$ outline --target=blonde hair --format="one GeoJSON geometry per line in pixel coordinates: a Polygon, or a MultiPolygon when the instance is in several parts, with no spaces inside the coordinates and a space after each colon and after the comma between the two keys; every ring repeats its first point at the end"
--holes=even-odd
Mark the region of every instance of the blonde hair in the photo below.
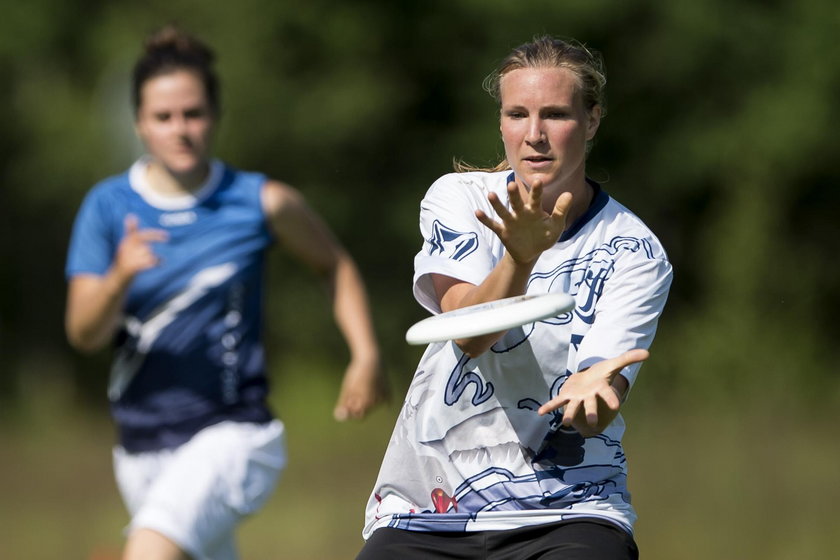
{"type": "MultiPolygon", "coordinates": [[[[502,77],[514,70],[528,68],[564,68],[569,70],[577,77],[579,91],[581,92],[585,108],[590,111],[597,106],[601,108],[601,116],[605,116],[606,108],[605,94],[606,76],[603,59],[599,53],[572,39],[560,39],[547,36],[538,36],[531,41],[515,48],[483,82],[483,88],[501,105],[500,85],[502,77]]],[[[499,164],[491,168],[474,166],[459,160],[454,160],[454,167],[456,172],[475,171],[503,171],[512,168],[504,158],[499,164]]],[[[590,141],[587,145],[587,153],[591,147],[590,141]]]]}

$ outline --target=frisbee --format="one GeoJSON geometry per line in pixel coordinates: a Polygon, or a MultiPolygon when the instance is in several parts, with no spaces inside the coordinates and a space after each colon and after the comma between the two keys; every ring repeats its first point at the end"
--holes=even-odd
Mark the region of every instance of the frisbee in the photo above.
{"type": "Polygon", "coordinates": [[[409,328],[406,334],[406,342],[415,345],[472,337],[501,331],[559,315],[574,308],[574,299],[567,293],[548,293],[546,294],[525,294],[465,307],[436,315],[419,321],[409,328]]]}

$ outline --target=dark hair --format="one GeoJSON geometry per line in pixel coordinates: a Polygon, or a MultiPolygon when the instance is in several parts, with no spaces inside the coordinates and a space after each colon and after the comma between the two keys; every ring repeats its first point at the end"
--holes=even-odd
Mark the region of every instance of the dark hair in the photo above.
{"type": "Polygon", "coordinates": [[[215,55],[208,46],[193,36],[174,25],[167,25],[149,36],[144,42],[144,53],[135,63],[132,79],[132,105],[136,115],[142,102],[141,91],[144,84],[152,78],[179,70],[187,70],[195,72],[203,83],[208,102],[213,112],[218,114],[220,106],[218,80],[213,67],[215,55]]]}

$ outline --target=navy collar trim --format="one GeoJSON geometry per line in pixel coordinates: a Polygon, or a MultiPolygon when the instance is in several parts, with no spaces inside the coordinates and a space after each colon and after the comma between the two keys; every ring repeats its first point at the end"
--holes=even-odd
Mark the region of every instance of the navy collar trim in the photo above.
{"type": "Polygon", "coordinates": [[[594,192],[592,200],[586,211],[568,228],[563,233],[557,242],[563,242],[572,238],[606,206],[609,200],[609,196],[601,187],[599,183],[587,178],[587,183],[593,188],[594,192]]]}

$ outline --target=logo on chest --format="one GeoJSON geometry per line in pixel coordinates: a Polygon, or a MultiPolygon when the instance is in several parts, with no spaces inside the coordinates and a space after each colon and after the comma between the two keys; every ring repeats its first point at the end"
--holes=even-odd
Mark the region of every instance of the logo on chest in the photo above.
{"type": "Polygon", "coordinates": [[[170,212],[162,214],[159,219],[160,225],[166,227],[172,227],[188,225],[193,223],[197,220],[197,216],[196,212],[189,210],[190,211],[170,212]]]}

